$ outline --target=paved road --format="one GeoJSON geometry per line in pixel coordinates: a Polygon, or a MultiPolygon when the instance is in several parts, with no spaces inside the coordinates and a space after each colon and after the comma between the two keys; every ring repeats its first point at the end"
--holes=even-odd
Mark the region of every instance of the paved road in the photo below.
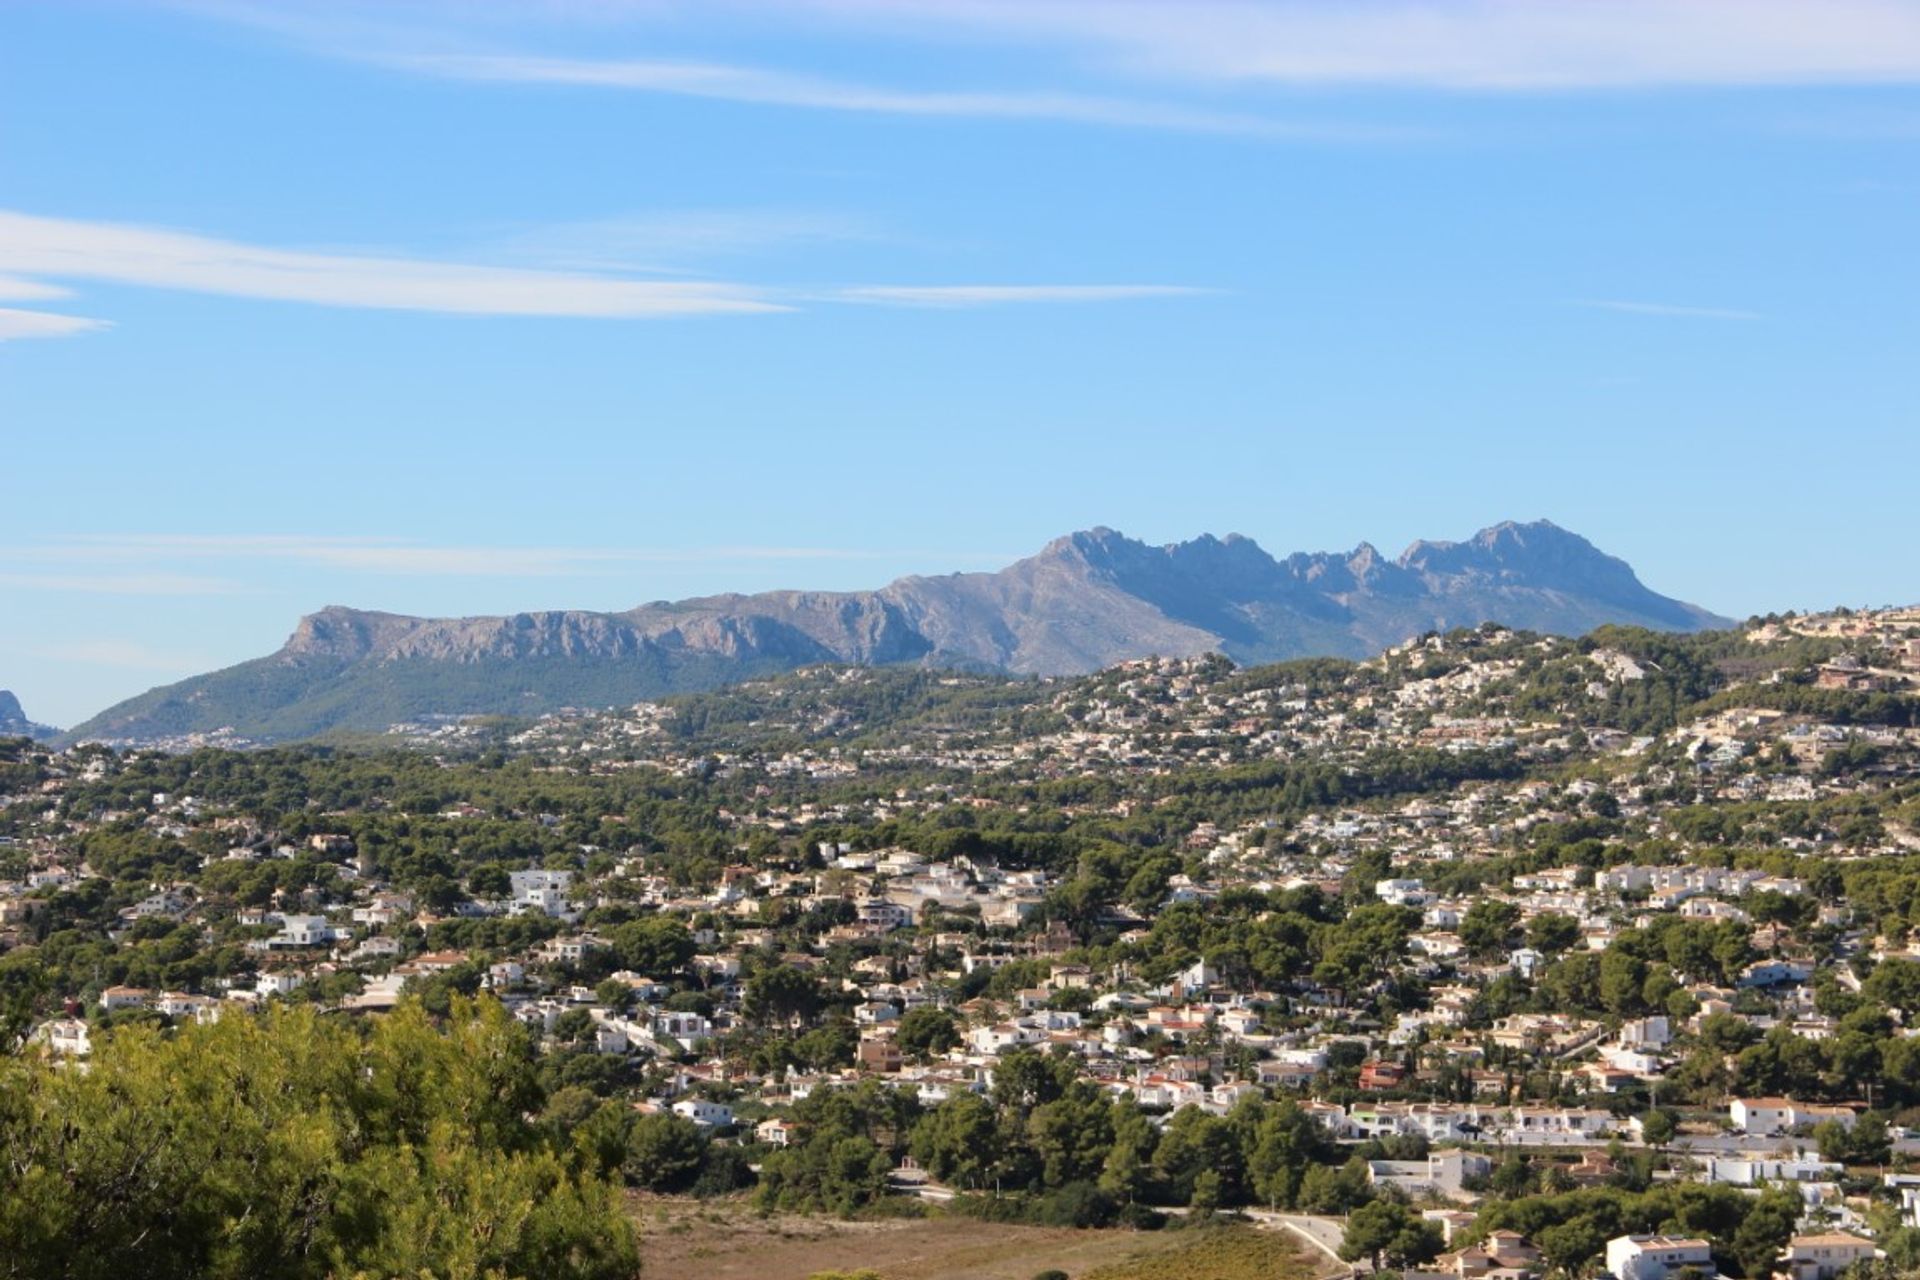
{"type": "Polygon", "coordinates": [[[1345,1226],[1343,1219],[1307,1215],[1275,1213],[1263,1210],[1249,1209],[1243,1211],[1251,1219],[1260,1225],[1274,1229],[1284,1229],[1297,1236],[1341,1266],[1347,1275],[1353,1274],[1354,1269],[1338,1257],[1338,1250],[1344,1236],[1345,1226]]]}
{"type": "MultiPolygon", "coordinates": [[[[1668,1144],[1668,1149],[1688,1154],[1725,1155],[1751,1154],[1771,1157],[1792,1154],[1817,1155],[1818,1142],[1809,1136],[1769,1136],[1729,1134],[1725,1135],[1678,1135],[1668,1144]]],[[[1920,1138],[1895,1139],[1891,1145],[1893,1153],[1900,1155],[1920,1155],[1920,1138]]]]}
{"type": "Polygon", "coordinates": [[[896,1192],[915,1196],[923,1200],[934,1202],[944,1202],[955,1198],[954,1189],[933,1182],[923,1170],[915,1168],[896,1168],[889,1176],[890,1187],[896,1192]]]}

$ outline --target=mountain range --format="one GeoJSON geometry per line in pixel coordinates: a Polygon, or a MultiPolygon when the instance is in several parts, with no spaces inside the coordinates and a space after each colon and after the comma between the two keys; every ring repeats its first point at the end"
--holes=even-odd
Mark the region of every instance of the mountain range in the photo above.
{"type": "Polygon", "coordinates": [[[877,590],[854,592],[779,591],[644,604],[624,612],[557,611],[446,620],[328,607],[303,619],[275,654],[149,691],[99,714],[71,731],[74,740],[149,741],[224,729],[256,741],[289,740],[338,730],[371,731],[432,715],[537,715],[565,706],[617,705],[819,663],[904,664],[1047,675],[1086,673],[1133,657],[1221,652],[1243,665],[1311,655],[1365,657],[1418,633],[1486,623],[1575,635],[1607,622],[1686,631],[1729,625],[1729,620],[1649,590],[1626,563],[1548,521],[1497,524],[1462,542],[1417,542],[1392,559],[1365,543],[1349,553],[1298,553],[1279,560],[1238,534],[1153,547],[1104,527],[1070,534],[1000,571],[905,577],[877,590]]]}

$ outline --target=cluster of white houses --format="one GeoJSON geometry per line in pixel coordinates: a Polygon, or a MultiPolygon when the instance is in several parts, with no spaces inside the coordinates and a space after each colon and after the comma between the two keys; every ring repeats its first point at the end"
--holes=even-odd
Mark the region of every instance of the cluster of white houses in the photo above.
{"type": "MultiPolygon", "coordinates": [[[[1617,1280],[1664,1280],[1684,1272],[1710,1278],[1718,1274],[1709,1242],[1700,1238],[1659,1235],[1626,1235],[1608,1241],[1605,1256],[1607,1272],[1617,1280]]],[[[1871,1240],[1845,1232],[1825,1232],[1792,1236],[1776,1262],[1776,1274],[1791,1280],[1834,1280],[1857,1263],[1873,1259],[1878,1251],[1871,1240]]]]}

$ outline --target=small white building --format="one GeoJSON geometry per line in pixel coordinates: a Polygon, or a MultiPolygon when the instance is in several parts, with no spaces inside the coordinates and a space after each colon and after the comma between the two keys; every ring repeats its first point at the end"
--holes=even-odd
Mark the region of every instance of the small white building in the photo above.
{"type": "Polygon", "coordinates": [[[1375,883],[1375,893],[1380,900],[1399,906],[1419,907],[1425,904],[1429,897],[1424,888],[1424,882],[1420,879],[1385,879],[1375,883]]]}
{"type": "Polygon", "coordinates": [[[53,1053],[69,1057],[86,1057],[90,1052],[90,1041],[88,1024],[79,1018],[61,1018],[49,1020],[36,1029],[33,1038],[46,1044],[53,1053]]]}
{"type": "Polygon", "coordinates": [[[571,870],[528,869],[509,873],[510,887],[510,911],[514,914],[537,912],[556,918],[569,919],[573,914],[567,898],[575,875],[571,870]]]}
{"type": "Polygon", "coordinates": [[[217,1007],[218,1002],[209,997],[180,992],[165,992],[155,1001],[155,1008],[164,1015],[177,1018],[193,1017],[198,1018],[207,1011],[217,1007]]]}
{"type": "Polygon", "coordinates": [[[859,922],[866,926],[888,930],[912,926],[914,913],[905,906],[883,899],[868,899],[860,902],[857,909],[859,922]]]}
{"type": "Polygon", "coordinates": [[[712,1022],[704,1016],[691,1011],[661,1010],[653,1016],[652,1034],[657,1038],[675,1041],[690,1052],[713,1035],[712,1022]]]}
{"type": "Polygon", "coordinates": [[[1369,1182],[1376,1186],[1393,1186],[1413,1197],[1434,1194],[1453,1196],[1461,1194],[1468,1179],[1487,1176],[1493,1168],[1490,1157],[1459,1149],[1447,1149],[1433,1152],[1423,1161],[1394,1161],[1378,1160],[1369,1162],[1369,1182]]]}
{"type": "Polygon", "coordinates": [[[1766,959],[1749,964],[1737,980],[1736,985],[1741,988],[1769,987],[1788,984],[1805,983],[1811,979],[1814,966],[1802,961],[1779,959],[1766,959]]]}
{"type": "Polygon", "coordinates": [[[1870,1240],[1842,1232],[1830,1232],[1821,1234],[1793,1236],[1780,1255],[1778,1272],[1797,1280],[1832,1280],[1854,1264],[1876,1257],[1876,1248],[1870,1240]]]}
{"type": "Polygon", "coordinates": [[[1857,1118],[1850,1108],[1800,1103],[1786,1098],[1767,1097],[1763,1098],[1735,1098],[1729,1105],[1729,1120],[1734,1129],[1749,1135],[1767,1136],[1786,1133],[1803,1125],[1813,1125],[1832,1120],[1851,1130],[1857,1118]]]}
{"type": "Polygon", "coordinates": [[[1607,1243],[1605,1256],[1608,1272],[1619,1280],[1665,1280],[1670,1274],[1683,1268],[1691,1268],[1709,1276],[1716,1274],[1709,1243],[1703,1239],[1670,1237],[1662,1235],[1629,1235],[1614,1238],[1607,1243]]]}
{"type": "Polygon", "coordinates": [[[1203,991],[1219,982],[1219,973],[1202,958],[1174,977],[1173,984],[1185,991],[1203,991]]]}
{"type": "Polygon", "coordinates": [[[1044,1033],[1040,1029],[1012,1023],[999,1023],[970,1029],[967,1035],[970,1046],[976,1053],[996,1055],[1022,1045],[1031,1044],[1045,1038],[1044,1033]]]}
{"type": "Polygon", "coordinates": [[[1672,1039],[1670,1020],[1663,1014],[1625,1021],[1619,1029],[1618,1041],[1623,1047],[1657,1049],[1664,1048],[1672,1039]]]}
{"type": "Polygon", "coordinates": [[[724,1127],[733,1124],[733,1112],[729,1106],[705,1099],[687,1098],[675,1102],[672,1107],[674,1113],[705,1127],[724,1127]]]}
{"type": "Polygon", "coordinates": [[[539,947],[540,957],[549,962],[576,966],[582,963],[590,952],[603,945],[598,938],[583,934],[559,936],[548,940],[539,947]]]}
{"type": "Polygon", "coordinates": [[[1814,1158],[1790,1158],[1710,1156],[1701,1161],[1704,1180],[1710,1184],[1724,1184],[1745,1187],[1755,1187],[1772,1182],[1828,1182],[1836,1180],[1843,1171],[1843,1165],[1814,1158]]]}
{"type": "Polygon", "coordinates": [[[326,945],[340,937],[340,932],[330,925],[326,917],[321,915],[294,914],[280,916],[281,932],[267,941],[271,949],[295,949],[326,945]]]}
{"type": "Polygon", "coordinates": [[[856,1024],[863,1026],[876,1026],[896,1022],[900,1016],[900,1009],[888,1001],[866,1001],[855,1007],[854,1014],[856,1024]]]}
{"type": "Polygon", "coordinates": [[[288,995],[304,984],[305,979],[303,974],[289,970],[262,972],[258,977],[255,990],[262,996],[288,995]]]}

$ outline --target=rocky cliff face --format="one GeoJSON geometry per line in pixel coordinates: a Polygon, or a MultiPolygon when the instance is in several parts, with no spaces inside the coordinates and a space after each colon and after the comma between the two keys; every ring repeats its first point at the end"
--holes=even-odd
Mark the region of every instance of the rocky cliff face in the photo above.
{"type": "Polygon", "coordinates": [[[345,662],[418,660],[461,663],[567,658],[620,659],[646,652],[700,652],[735,659],[763,656],[791,660],[795,665],[825,661],[890,664],[924,657],[928,649],[899,606],[875,593],[853,594],[782,592],[750,597],[730,596],[646,605],[621,614],[563,611],[452,619],[431,619],[365,612],[333,605],[303,619],[279,655],[287,659],[345,662]]]}
{"type": "Polygon", "coordinates": [[[1072,674],[1151,654],[1188,656],[1217,650],[1245,663],[1312,655],[1361,657],[1423,631],[1494,621],[1545,632],[1578,633],[1607,622],[1689,631],[1727,621],[1647,589],[1628,566],[1574,534],[1543,522],[1495,525],[1464,542],[1418,542],[1392,560],[1365,543],[1350,553],[1294,554],[1280,561],[1238,534],[1154,547],[1103,527],[1069,535],[999,572],[904,578],[876,591],[840,593],[786,591],[650,603],[619,614],[564,611],[453,619],[427,619],[330,607],[303,619],[278,654],[142,695],[79,726],[74,735],[136,740],[226,727],[261,740],[304,736],[334,728],[375,729],[422,714],[535,713],[563,705],[619,703],[821,662],[865,664],[917,663],[1040,674],[1072,674]]]}

